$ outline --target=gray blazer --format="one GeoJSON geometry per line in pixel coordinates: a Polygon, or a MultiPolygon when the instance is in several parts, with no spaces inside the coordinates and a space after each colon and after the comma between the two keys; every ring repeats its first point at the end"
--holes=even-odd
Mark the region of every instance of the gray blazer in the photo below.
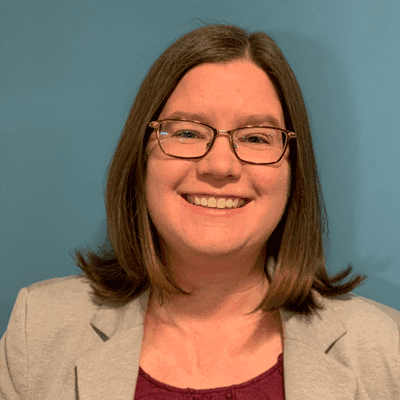
{"type": "MultiPolygon", "coordinates": [[[[8,400],[133,400],[139,369],[140,353],[143,330],[143,321],[148,299],[148,291],[121,309],[92,305],[89,297],[90,287],[84,278],[72,276],[37,283],[22,289],[19,293],[5,334],[0,342],[0,399],[8,400]]],[[[284,333],[284,384],[286,400],[400,400],[400,373],[399,336],[400,312],[394,309],[359,296],[354,297],[350,300],[324,300],[317,294],[318,299],[327,308],[308,321],[291,312],[281,311],[284,333]]]]}

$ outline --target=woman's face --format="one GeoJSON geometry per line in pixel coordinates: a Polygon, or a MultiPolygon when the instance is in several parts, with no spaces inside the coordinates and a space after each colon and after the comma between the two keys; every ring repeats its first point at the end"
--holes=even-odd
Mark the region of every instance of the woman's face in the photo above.
{"type": "MultiPolygon", "coordinates": [[[[268,165],[253,165],[238,160],[231,149],[228,134],[224,133],[218,135],[210,152],[201,159],[178,159],[165,155],[160,148],[154,131],[150,137],[147,148],[149,156],[146,174],[146,199],[150,216],[161,238],[170,251],[197,257],[202,255],[217,256],[244,254],[248,251],[261,250],[278,224],[284,212],[289,193],[290,181],[289,148],[279,163],[268,165]],[[235,196],[252,200],[245,206],[237,209],[211,209],[193,205],[184,199],[183,194],[235,196]]],[[[285,129],[283,112],[278,96],[271,81],[264,71],[253,63],[246,61],[237,61],[226,64],[214,63],[202,64],[192,69],[183,77],[170,97],[158,119],[181,118],[200,121],[222,130],[229,130],[253,124],[271,125],[271,120],[275,120],[278,127],[285,129]]]]}

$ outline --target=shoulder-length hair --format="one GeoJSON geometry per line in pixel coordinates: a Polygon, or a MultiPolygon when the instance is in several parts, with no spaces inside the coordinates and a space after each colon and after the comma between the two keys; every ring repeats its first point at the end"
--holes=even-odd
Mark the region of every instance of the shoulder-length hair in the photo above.
{"type": "Polygon", "coordinates": [[[148,127],[149,122],[157,119],[165,104],[182,77],[191,69],[203,63],[223,63],[243,59],[249,60],[262,68],[273,82],[283,108],[286,128],[296,133],[297,139],[290,141],[290,153],[291,183],[289,199],[283,217],[268,241],[266,248],[267,261],[271,256],[276,260],[274,273],[270,274],[265,266],[264,271],[269,283],[268,293],[255,310],[274,311],[280,308],[306,315],[324,307],[318,303],[311,289],[326,297],[336,298],[347,294],[364,281],[368,277],[358,275],[347,283],[339,283],[352,272],[351,265],[333,277],[328,276],[325,263],[322,233],[328,234],[326,211],[316,165],[307,113],[299,85],[291,69],[277,45],[267,34],[261,32],[249,33],[235,26],[219,25],[210,25],[193,30],[177,40],[155,62],[142,83],[131,109],[109,167],[105,195],[108,233],[113,254],[103,253],[98,255],[89,250],[86,261],[80,251],[75,250],[74,262],[82,269],[92,288],[92,301],[96,304],[107,304],[111,306],[123,306],[150,288],[150,296],[155,295],[161,306],[169,294],[191,295],[179,287],[161,260],[158,234],[149,216],[145,198],[145,180],[147,160],[146,147],[151,131],[148,127]]]}

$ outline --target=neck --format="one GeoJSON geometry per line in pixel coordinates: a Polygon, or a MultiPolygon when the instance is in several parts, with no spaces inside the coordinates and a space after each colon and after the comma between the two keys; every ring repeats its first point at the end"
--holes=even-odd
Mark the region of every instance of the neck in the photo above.
{"type": "Polygon", "coordinates": [[[152,299],[153,308],[164,322],[172,325],[181,324],[217,324],[254,319],[260,312],[249,315],[259,304],[268,291],[269,283],[264,271],[266,262],[265,249],[251,249],[242,254],[238,252],[234,254],[216,256],[190,253],[190,257],[176,249],[170,249],[166,246],[162,246],[161,256],[164,264],[168,269],[176,282],[182,289],[191,293],[191,295],[169,295],[162,307],[152,299]]]}

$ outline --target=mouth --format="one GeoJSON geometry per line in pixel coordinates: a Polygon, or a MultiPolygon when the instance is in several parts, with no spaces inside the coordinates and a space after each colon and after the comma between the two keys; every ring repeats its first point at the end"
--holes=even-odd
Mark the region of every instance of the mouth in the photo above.
{"type": "Polygon", "coordinates": [[[181,196],[184,200],[193,205],[201,207],[207,209],[228,210],[232,210],[244,207],[246,205],[252,200],[248,198],[243,198],[231,197],[227,198],[198,195],[181,194],[181,196]]]}

